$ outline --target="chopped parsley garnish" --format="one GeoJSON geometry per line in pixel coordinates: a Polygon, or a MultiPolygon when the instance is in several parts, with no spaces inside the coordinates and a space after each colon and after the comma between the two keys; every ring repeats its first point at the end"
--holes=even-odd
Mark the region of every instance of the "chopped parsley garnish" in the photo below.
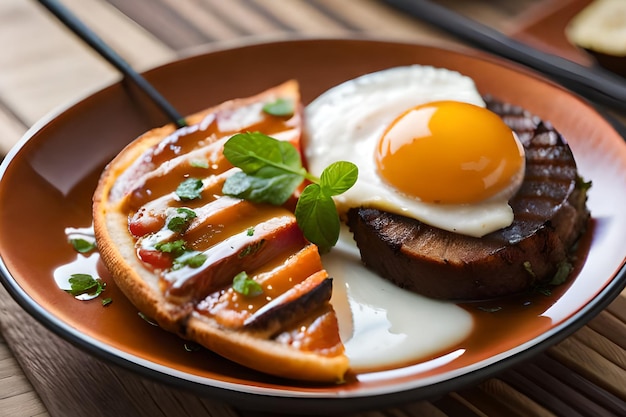
{"type": "Polygon", "coordinates": [[[268,114],[275,116],[290,116],[294,114],[295,107],[293,102],[289,100],[282,98],[278,98],[276,101],[266,103],[263,107],[263,111],[268,114]]]}
{"type": "Polygon", "coordinates": [[[263,239],[249,245],[244,248],[239,252],[238,257],[239,259],[252,255],[256,253],[262,248],[265,243],[265,239],[263,239]]]}
{"type": "Polygon", "coordinates": [[[111,304],[112,303],[112,299],[109,297],[102,299],[102,306],[106,307],[107,306],[111,304]]]}
{"type": "Polygon", "coordinates": [[[530,261],[526,261],[522,263],[526,271],[533,277],[537,276],[536,275],[533,270],[530,261]]]}
{"type": "Polygon", "coordinates": [[[263,292],[261,285],[256,281],[248,276],[248,275],[244,270],[234,277],[232,287],[234,291],[247,297],[255,297],[261,295],[263,292]]]}
{"type": "Polygon", "coordinates": [[[207,256],[201,252],[188,249],[186,243],[182,238],[177,240],[168,242],[160,242],[155,245],[154,248],[159,251],[171,254],[173,258],[172,270],[176,270],[188,266],[192,268],[198,268],[206,261],[207,256]]]}
{"type": "Polygon", "coordinates": [[[176,258],[182,255],[186,252],[186,242],[181,239],[173,241],[167,242],[160,242],[155,245],[155,249],[162,252],[169,253],[176,258]]]}
{"type": "Polygon", "coordinates": [[[69,283],[72,289],[67,290],[70,294],[74,296],[78,296],[83,294],[87,294],[91,296],[96,297],[100,295],[105,288],[106,284],[100,278],[95,278],[88,274],[72,274],[69,279],[69,283]]]}
{"type": "Polygon", "coordinates": [[[95,242],[80,238],[74,238],[69,240],[75,250],[80,253],[87,253],[92,251],[96,249],[96,244],[95,242]]]}
{"type": "Polygon", "coordinates": [[[196,213],[192,210],[187,208],[177,208],[174,213],[168,216],[167,223],[167,228],[172,231],[177,232],[184,232],[188,227],[192,219],[196,217],[196,213]]]}
{"type": "Polygon", "coordinates": [[[339,217],[332,197],[341,194],[350,188],[357,180],[358,170],[355,164],[344,161],[333,163],[322,172],[320,178],[313,176],[303,167],[299,151],[291,143],[278,140],[258,132],[233,135],[224,145],[224,155],[232,164],[242,170],[227,179],[222,190],[224,194],[242,198],[250,201],[267,203],[275,205],[282,205],[291,197],[296,189],[305,179],[311,182],[303,191],[296,205],[295,214],[299,226],[306,238],[317,245],[323,253],[327,251],[338,241],[340,229],[339,217]]]}
{"type": "Polygon", "coordinates": [[[253,227],[249,227],[251,228],[248,228],[246,233],[248,237],[249,236],[253,236],[255,231],[255,228],[253,227]]]}
{"type": "Polygon", "coordinates": [[[576,188],[585,191],[589,190],[592,186],[592,181],[585,181],[582,177],[578,176],[577,175],[576,182],[576,188]]]}
{"type": "Polygon", "coordinates": [[[198,199],[201,197],[201,193],[203,185],[202,180],[194,178],[188,178],[179,184],[175,192],[178,197],[183,201],[198,199]]]}
{"type": "Polygon", "coordinates": [[[196,251],[187,251],[175,258],[173,264],[172,269],[176,270],[181,268],[185,266],[189,266],[191,268],[197,268],[203,265],[207,259],[206,255],[200,252],[196,251]]]}
{"type": "Polygon", "coordinates": [[[564,284],[573,269],[573,265],[570,262],[564,261],[558,265],[558,268],[549,285],[555,285],[553,286],[564,284]]]}

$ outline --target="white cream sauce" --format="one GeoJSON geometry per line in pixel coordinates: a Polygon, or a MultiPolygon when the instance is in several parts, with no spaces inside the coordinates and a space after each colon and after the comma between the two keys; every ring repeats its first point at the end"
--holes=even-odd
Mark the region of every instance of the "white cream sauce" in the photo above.
{"type": "MultiPolygon", "coordinates": [[[[99,279],[98,265],[100,258],[99,252],[95,251],[85,254],[76,253],[76,257],[74,261],[62,265],[55,269],[53,273],[55,282],[60,289],[64,291],[68,291],[72,289],[69,280],[73,274],[86,274],[90,275],[95,279],[99,279]]],[[[89,242],[95,242],[94,232],[92,227],[84,228],[74,228],[68,227],[65,231],[68,240],[78,238],[83,239],[89,242]]],[[[97,295],[85,293],[75,296],[76,299],[84,301],[90,300],[96,297],[97,295]]]]}
{"type": "Polygon", "coordinates": [[[356,372],[388,368],[410,363],[415,363],[453,346],[468,336],[473,327],[473,319],[467,311],[452,303],[430,299],[402,289],[370,271],[361,263],[358,250],[349,231],[344,227],[338,244],[330,253],[323,256],[323,263],[333,280],[333,296],[331,301],[338,315],[340,331],[352,369],[356,372]]]}

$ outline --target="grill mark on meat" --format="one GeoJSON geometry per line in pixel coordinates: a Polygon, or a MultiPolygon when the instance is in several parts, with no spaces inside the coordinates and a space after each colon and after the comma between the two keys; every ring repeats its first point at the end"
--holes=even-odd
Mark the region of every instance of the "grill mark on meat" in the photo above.
{"type": "Polygon", "coordinates": [[[576,188],[578,174],[574,158],[566,141],[550,123],[542,121],[522,108],[485,97],[488,108],[500,115],[507,125],[514,130],[524,145],[526,153],[526,174],[520,190],[510,201],[515,218],[510,226],[480,238],[459,235],[429,226],[416,220],[370,208],[354,208],[348,211],[348,224],[358,245],[364,264],[401,287],[435,298],[466,300],[487,299],[522,292],[551,279],[556,272],[560,262],[567,260],[568,252],[584,229],[589,215],[585,205],[586,198],[583,191],[576,188]],[[532,275],[528,270],[528,262],[532,268],[532,275]]]}

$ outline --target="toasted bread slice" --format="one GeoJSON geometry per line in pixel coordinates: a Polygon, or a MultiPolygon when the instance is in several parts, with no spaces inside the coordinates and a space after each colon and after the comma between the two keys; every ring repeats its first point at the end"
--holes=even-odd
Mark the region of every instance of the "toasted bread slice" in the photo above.
{"type": "Polygon", "coordinates": [[[317,247],[306,240],[297,226],[294,215],[286,208],[258,204],[222,195],[221,188],[225,179],[236,171],[223,156],[223,143],[234,134],[246,131],[258,131],[299,146],[301,131],[301,108],[297,82],[291,81],[252,97],[233,100],[188,117],[188,127],[177,130],[170,125],[149,131],[127,146],[104,170],[94,196],[93,212],[95,233],[102,260],[110,271],[117,285],[140,311],[153,319],[164,329],[196,342],[224,357],[248,367],[277,376],[308,381],[333,382],[341,381],[349,366],[339,334],[336,315],[330,303],[332,281],[322,266],[317,247]],[[291,116],[274,116],[263,111],[263,105],[281,98],[296,103],[296,109],[291,116]],[[241,275],[255,281],[263,294],[246,294],[233,288],[233,279],[241,275]],[[176,191],[181,182],[192,179],[197,195],[183,198],[176,191]],[[171,221],[175,216],[180,223],[175,228],[171,221]]]}

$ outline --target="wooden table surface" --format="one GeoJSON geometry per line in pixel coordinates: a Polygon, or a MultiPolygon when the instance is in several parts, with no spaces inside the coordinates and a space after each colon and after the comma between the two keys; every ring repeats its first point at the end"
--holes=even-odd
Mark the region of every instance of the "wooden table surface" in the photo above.
{"type": "MultiPolygon", "coordinates": [[[[62,0],[65,4],[140,71],[171,61],[182,55],[220,44],[236,45],[239,41],[288,34],[335,36],[362,34],[419,42],[454,42],[451,38],[374,0],[62,0]]],[[[242,411],[225,404],[176,390],[90,356],[47,330],[28,315],[0,287],[0,416],[178,416],[253,417],[261,414],[242,411]]],[[[626,416],[626,293],[622,293],[608,308],[571,336],[530,360],[483,382],[433,400],[357,414],[352,417],[473,416],[626,416]]],[[[5,154],[33,124],[49,112],[119,79],[117,72],[76,38],[33,0],[1,0],[0,8],[0,154],[5,154]]],[[[489,0],[439,0],[440,3],[542,48],[584,62],[587,58],[558,45],[560,38],[544,44],[533,35],[533,24],[549,15],[568,16],[584,2],[579,0],[521,0],[516,2],[489,0]]]]}

